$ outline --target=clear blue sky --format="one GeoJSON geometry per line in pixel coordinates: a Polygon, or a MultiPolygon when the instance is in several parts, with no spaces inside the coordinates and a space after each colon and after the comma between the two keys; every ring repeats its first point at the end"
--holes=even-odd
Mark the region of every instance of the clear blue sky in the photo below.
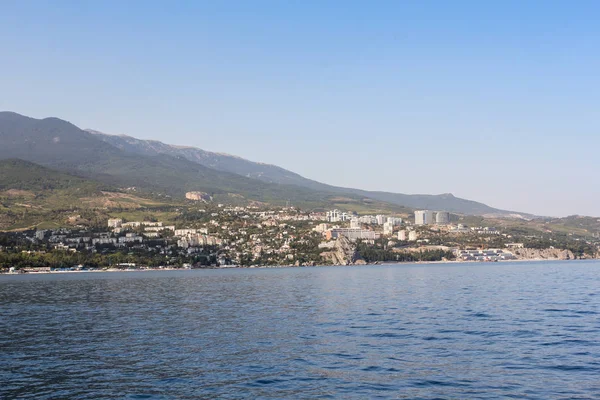
{"type": "Polygon", "coordinates": [[[600,156],[600,1],[499,1],[495,2],[361,1],[205,1],[48,1],[4,0],[0,11],[0,108],[36,117],[58,116],[79,126],[235,154],[253,160],[276,164],[313,179],[337,185],[410,193],[451,193],[502,208],[549,215],[585,214],[600,216],[600,156]]]}

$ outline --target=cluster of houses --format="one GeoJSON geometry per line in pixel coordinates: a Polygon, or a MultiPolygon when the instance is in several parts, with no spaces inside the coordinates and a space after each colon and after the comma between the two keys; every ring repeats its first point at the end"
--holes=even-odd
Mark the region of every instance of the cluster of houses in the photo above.
{"type": "MultiPolygon", "coordinates": [[[[299,260],[318,259],[319,248],[324,248],[340,237],[345,237],[354,242],[372,243],[381,238],[388,240],[388,245],[395,245],[399,242],[411,242],[422,245],[429,242],[431,231],[453,233],[477,233],[487,235],[500,234],[495,228],[440,225],[421,227],[396,216],[376,215],[357,216],[356,214],[334,210],[326,212],[305,212],[293,207],[268,209],[251,206],[237,207],[220,205],[204,206],[209,209],[197,209],[201,217],[180,227],[157,221],[125,221],[120,218],[112,218],[107,221],[106,230],[82,228],[74,229],[38,230],[29,239],[37,243],[48,243],[55,249],[74,252],[79,250],[110,252],[120,248],[137,249],[155,252],[184,255],[195,255],[206,250],[217,256],[220,264],[237,264],[249,259],[270,263],[284,263],[306,262],[299,260]],[[337,221],[345,223],[331,223],[337,221]]],[[[465,261],[492,261],[514,259],[513,254],[505,250],[456,250],[457,259],[465,261]]],[[[411,243],[400,243],[405,247],[411,247],[411,243]]],[[[515,248],[520,244],[512,244],[515,248]]]]}
{"type": "Polygon", "coordinates": [[[516,258],[514,254],[508,251],[501,249],[484,249],[480,250],[455,250],[455,254],[458,260],[463,261],[496,261],[511,260],[515,260],[516,258]]]}
{"type": "MultiPolygon", "coordinates": [[[[410,225],[401,218],[396,216],[380,215],[367,215],[359,216],[354,213],[344,212],[336,209],[326,212],[325,219],[328,223],[349,221],[349,227],[345,227],[323,223],[317,225],[313,230],[322,234],[325,240],[330,241],[343,236],[354,242],[360,240],[364,242],[371,243],[383,236],[391,236],[397,233],[399,240],[406,240],[407,231],[403,230],[397,231],[403,225],[410,225]]],[[[416,232],[410,229],[408,240],[416,240],[416,232]]]]}

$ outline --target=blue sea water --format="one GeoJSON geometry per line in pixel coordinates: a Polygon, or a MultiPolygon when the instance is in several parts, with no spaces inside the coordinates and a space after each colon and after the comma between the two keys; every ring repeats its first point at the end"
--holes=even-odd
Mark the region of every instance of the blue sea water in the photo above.
{"type": "Polygon", "coordinates": [[[600,398],[600,263],[592,261],[414,265],[109,273],[27,275],[0,276],[0,398],[63,399],[129,398],[133,399],[346,398],[469,399],[478,398],[577,399],[600,398]]]}

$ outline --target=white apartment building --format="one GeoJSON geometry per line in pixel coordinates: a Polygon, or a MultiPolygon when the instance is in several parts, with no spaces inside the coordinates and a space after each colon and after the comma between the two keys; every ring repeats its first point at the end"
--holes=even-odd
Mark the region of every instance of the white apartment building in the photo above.
{"type": "Polygon", "coordinates": [[[318,224],[313,230],[319,233],[322,233],[328,230],[328,224],[324,223],[320,223],[322,224],[318,224]]]}
{"type": "Polygon", "coordinates": [[[341,214],[339,210],[335,209],[335,210],[328,211],[326,214],[326,220],[329,222],[339,222],[340,220],[340,214],[341,214]]]}
{"type": "Polygon", "coordinates": [[[141,222],[129,222],[125,223],[122,223],[121,227],[122,226],[124,228],[137,228],[141,226],[141,222]]]}
{"type": "Polygon", "coordinates": [[[435,216],[433,211],[427,210],[419,210],[415,211],[415,225],[426,225],[435,224],[435,216]]]}
{"type": "Polygon", "coordinates": [[[110,228],[114,228],[121,227],[123,220],[121,219],[108,219],[108,227],[110,228]]]}
{"type": "Polygon", "coordinates": [[[189,235],[196,234],[197,233],[197,229],[176,229],[174,232],[174,236],[180,237],[189,235]]]}
{"type": "Polygon", "coordinates": [[[401,225],[403,221],[402,218],[396,217],[388,217],[387,220],[387,222],[391,222],[394,226],[399,226],[401,225]]]}
{"type": "Polygon", "coordinates": [[[435,219],[435,223],[438,225],[448,225],[450,221],[450,216],[449,212],[443,211],[437,211],[435,219]]]}
{"type": "Polygon", "coordinates": [[[386,235],[392,235],[394,226],[393,223],[389,222],[385,222],[383,225],[383,234],[386,235]]]}
{"type": "Polygon", "coordinates": [[[375,232],[368,230],[362,229],[340,228],[329,230],[327,239],[329,240],[338,238],[340,236],[344,236],[351,241],[355,241],[359,239],[364,240],[374,240],[379,238],[379,234],[375,232]]]}
{"type": "Polygon", "coordinates": [[[377,221],[376,217],[369,215],[365,215],[367,216],[362,216],[358,218],[358,221],[363,224],[376,224],[377,222],[377,221]]]}

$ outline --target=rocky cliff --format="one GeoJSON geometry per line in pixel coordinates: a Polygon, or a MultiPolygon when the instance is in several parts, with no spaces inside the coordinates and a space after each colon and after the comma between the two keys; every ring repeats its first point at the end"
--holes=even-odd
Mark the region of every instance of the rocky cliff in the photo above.
{"type": "Polygon", "coordinates": [[[512,249],[511,252],[519,259],[537,259],[560,260],[569,260],[576,259],[574,255],[571,251],[567,250],[555,249],[539,249],[523,248],[521,249],[512,249]]]}
{"type": "Polygon", "coordinates": [[[356,246],[345,237],[341,236],[336,241],[331,251],[326,252],[321,254],[324,260],[329,263],[336,265],[363,265],[367,263],[360,257],[356,251],[356,246]]]}

